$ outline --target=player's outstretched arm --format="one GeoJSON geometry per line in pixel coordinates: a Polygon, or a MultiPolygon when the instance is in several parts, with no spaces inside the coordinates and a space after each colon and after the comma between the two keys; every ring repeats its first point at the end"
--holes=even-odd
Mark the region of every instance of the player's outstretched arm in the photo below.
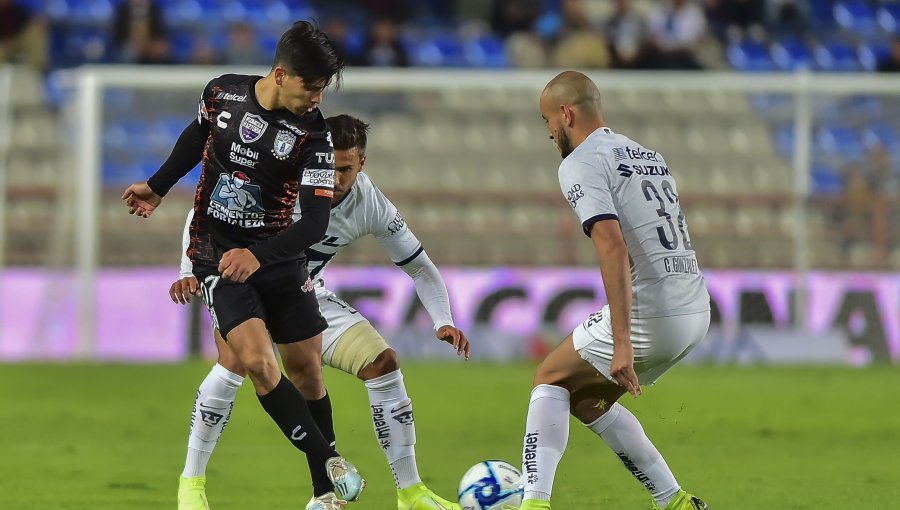
{"type": "Polygon", "coordinates": [[[599,256],[602,279],[609,302],[614,344],[610,373],[616,383],[623,386],[635,397],[641,394],[640,384],[634,369],[634,354],[630,337],[631,321],[632,293],[628,252],[618,220],[608,219],[596,222],[591,226],[590,235],[599,256]]]}
{"type": "Polygon", "coordinates": [[[129,210],[129,214],[136,215],[145,218],[149,218],[155,209],[160,205],[162,198],[154,192],[146,182],[133,184],[126,189],[122,196],[122,198],[129,210]]]}

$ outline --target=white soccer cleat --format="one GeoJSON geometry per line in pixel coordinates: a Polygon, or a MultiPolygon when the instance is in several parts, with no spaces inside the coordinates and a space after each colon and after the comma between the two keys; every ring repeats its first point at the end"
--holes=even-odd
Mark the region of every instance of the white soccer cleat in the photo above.
{"type": "Polygon", "coordinates": [[[334,492],[330,492],[318,497],[313,497],[306,506],[304,510],[337,510],[343,508],[347,503],[347,501],[338,498],[334,492]]]}
{"type": "Polygon", "coordinates": [[[330,458],[326,462],[326,471],[328,476],[335,488],[337,496],[342,500],[351,501],[356,501],[359,497],[366,484],[366,482],[355,467],[348,461],[344,458],[339,456],[330,458]]]}

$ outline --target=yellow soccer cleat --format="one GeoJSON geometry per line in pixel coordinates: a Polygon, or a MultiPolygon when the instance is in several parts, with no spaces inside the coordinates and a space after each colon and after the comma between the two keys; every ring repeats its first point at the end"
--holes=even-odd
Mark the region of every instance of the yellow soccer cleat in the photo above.
{"type": "Polygon", "coordinates": [[[205,493],[206,476],[188,477],[181,476],[179,480],[178,497],[178,510],[209,510],[208,502],[205,493]]]}
{"type": "Polygon", "coordinates": [[[438,496],[423,484],[420,483],[398,491],[398,510],[461,510],[460,505],[444,499],[438,496]]]}
{"type": "Polygon", "coordinates": [[[525,500],[520,506],[506,505],[502,506],[501,510],[551,510],[550,502],[542,500],[525,500]]]}
{"type": "Polygon", "coordinates": [[[682,490],[680,490],[664,509],[662,509],[653,501],[653,510],[709,510],[709,506],[702,500],[682,490]]]}

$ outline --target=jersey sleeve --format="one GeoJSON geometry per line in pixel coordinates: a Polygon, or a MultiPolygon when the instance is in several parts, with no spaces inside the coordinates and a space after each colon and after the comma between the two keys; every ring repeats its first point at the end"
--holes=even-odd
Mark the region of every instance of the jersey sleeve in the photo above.
{"type": "Polygon", "coordinates": [[[410,229],[402,215],[393,204],[378,188],[373,185],[374,193],[373,202],[378,211],[377,222],[373,231],[375,237],[388,253],[392,261],[398,266],[404,266],[414,260],[424,251],[422,245],[410,229]]]}
{"type": "Polygon", "coordinates": [[[189,172],[201,161],[210,130],[209,117],[208,119],[209,102],[216,80],[214,79],[207,84],[199,100],[196,122],[192,121],[183,131],[176,142],[170,155],[157,172],[147,180],[148,185],[158,196],[165,196],[177,182],[189,172]]]}
{"type": "Polygon", "coordinates": [[[301,216],[292,225],[279,234],[258,243],[249,248],[262,265],[299,257],[305,250],[323,238],[328,226],[334,183],[334,158],[327,155],[334,154],[329,132],[325,132],[307,141],[300,156],[300,171],[298,196],[294,217],[301,216]]]}
{"type": "Polygon", "coordinates": [[[193,207],[188,212],[183,232],[182,241],[182,246],[180,270],[180,278],[184,278],[193,276],[193,266],[191,261],[187,254],[187,252],[190,246],[190,225],[193,219],[194,213],[193,207]]]}
{"type": "Polygon", "coordinates": [[[611,189],[611,175],[606,164],[598,159],[597,163],[580,160],[574,161],[564,161],[560,167],[558,176],[561,190],[567,200],[572,207],[582,225],[585,234],[590,237],[591,228],[597,221],[612,220],[618,220],[618,214],[614,205],[611,189]]]}

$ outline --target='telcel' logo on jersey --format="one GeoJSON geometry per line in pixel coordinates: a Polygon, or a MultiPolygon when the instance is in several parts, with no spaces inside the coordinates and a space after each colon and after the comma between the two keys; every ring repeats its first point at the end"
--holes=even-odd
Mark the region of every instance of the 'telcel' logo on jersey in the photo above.
{"type": "Polygon", "coordinates": [[[613,148],[612,151],[616,161],[627,160],[625,159],[640,160],[645,160],[649,161],[660,162],[657,151],[652,151],[644,150],[640,148],[625,147],[623,148],[613,148]]]}

